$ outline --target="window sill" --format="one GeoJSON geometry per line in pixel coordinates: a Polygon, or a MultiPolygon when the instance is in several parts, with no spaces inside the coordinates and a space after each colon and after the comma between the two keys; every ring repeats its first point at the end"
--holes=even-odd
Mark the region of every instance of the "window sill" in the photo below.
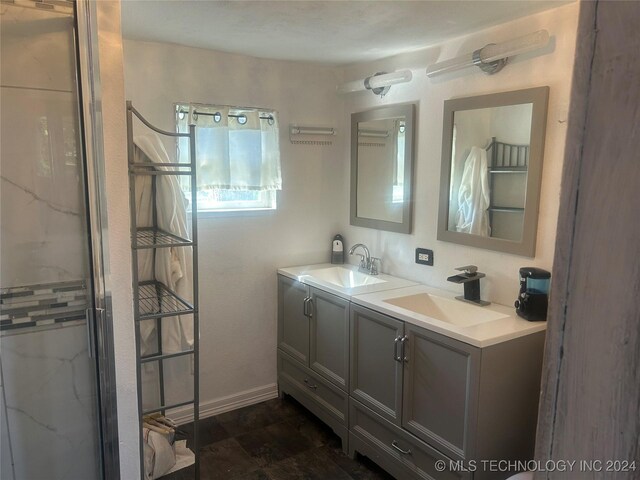
{"type": "MultiPolygon", "coordinates": [[[[275,214],[277,208],[256,208],[254,209],[236,209],[208,211],[199,211],[197,214],[198,219],[233,217],[243,217],[266,216],[275,214]]],[[[190,211],[187,215],[191,215],[190,211]]]]}

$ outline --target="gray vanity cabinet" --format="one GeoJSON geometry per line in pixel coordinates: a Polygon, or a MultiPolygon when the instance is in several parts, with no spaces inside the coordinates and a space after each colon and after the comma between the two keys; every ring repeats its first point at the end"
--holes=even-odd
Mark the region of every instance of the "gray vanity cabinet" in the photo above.
{"type": "Polygon", "coordinates": [[[309,311],[310,315],[310,324],[309,339],[310,343],[309,364],[310,368],[337,386],[346,391],[348,387],[349,353],[349,301],[335,295],[330,294],[311,286],[309,311]]]}
{"type": "Polygon", "coordinates": [[[401,425],[402,389],[403,361],[400,355],[401,349],[401,344],[404,334],[404,322],[395,319],[352,303],[350,324],[351,334],[350,384],[349,393],[351,397],[355,399],[395,425],[401,425]]]}
{"type": "Polygon", "coordinates": [[[543,331],[479,348],[372,310],[278,274],[278,393],[291,395],[333,429],[342,440],[342,448],[352,456],[358,453],[366,455],[401,480],[503,480],[514,472],[470,471],[439,471],[437,461],[466,462],[484,460],[527,460],[533,458],[544,340],[543,331]]]}
{"type": "Polygon", "coordinates": [[[333,429],[342,440],[343,449],[347,452],[348,444],[348,399],[349,319],[350,301],[309,286],[282,275],[278,275],[278,387],[280,395],[289,394],[333,429]]]}
{"type": "Polygon", "coordinates": [[[478,390],[480,375],[480,349],[407,323],[405,329],[402,427],[422,440],[430,444],[454,459],[465,459],[474,443],[473,436],[475,431],[478,390]]]}
{"type": "Polygon", "coordinates": [[[306,285],[278,274],[278,347],[292,357],[307,366],[309,359],[309,319],[306,314],[308,306],[306,301],[309,296],[309,289],[306,285]]]}

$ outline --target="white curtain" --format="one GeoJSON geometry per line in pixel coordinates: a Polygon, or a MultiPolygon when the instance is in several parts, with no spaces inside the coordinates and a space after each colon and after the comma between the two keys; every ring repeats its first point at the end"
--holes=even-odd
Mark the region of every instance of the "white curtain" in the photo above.
{"type": "MultiPolygon", "coordinates": [[[[243,109],[223,106],[192,104],[189,107],[190,116],[196,127],[196,153],[198,186],[204,188],[251,191],[282,190],[280,159],[278,119],[276,112],[253,109],[243,109]]],[[[179,132],[188,132],[189,115],[178,115],[179,132]]]]}

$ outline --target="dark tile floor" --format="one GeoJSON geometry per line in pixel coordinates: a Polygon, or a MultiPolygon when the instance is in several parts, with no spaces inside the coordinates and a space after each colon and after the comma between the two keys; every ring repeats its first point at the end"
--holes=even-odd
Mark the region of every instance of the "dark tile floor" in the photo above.
{"type": "MultiPolygon", "coordinates": [[[[393,480],[391,476],[363,456],[352,460],[342,453],[340,440],[333,431],[294,400],[287,396],[284,400],[276,399],[205,419],[200,421],[201,467],[201,480],[393,480]]],[[[162,480],[192,480],[194,475],[192,467],[164,476],[162,480]]],[[[189,443],[193,428],[192,424],[181,428],[189,443]]]]}

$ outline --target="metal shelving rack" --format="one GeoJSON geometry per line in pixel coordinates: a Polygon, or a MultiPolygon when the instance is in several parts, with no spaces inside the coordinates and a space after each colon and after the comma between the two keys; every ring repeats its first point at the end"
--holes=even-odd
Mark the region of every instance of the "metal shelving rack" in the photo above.
{"type": "Polygon", "coordinates": [[[494,212],[514,214],[524,214],[524,208],[502,205],[495,205],[494,200],[495,178],[494,174],[522,174],[527,175],[528,172],[530,145],[524,145],[510,144],[499,141],[494,136],[486,150],[491,151],[488,168],[490,188],[489,223],[493,228],[494,220],[494,212]]]}
{"type": "MultiPolygon", "coordinates": [[[[135,333],[136,339],[136,355],[140,441],[140,457],[141,478],[144,478],[144,468],[143,419],[145,415],[159,412],[164,415],[167,410],[192,405],[194,422],[192,447],[195,455],[194,478],[199,480],[199,437],[198,433],[199,407],[199,339],[198,284],[197,221],[196,194],[197,190],[195,152],[195,125],[189,125],[189,133],[180,133],[165,131],[154,126],[143,117],[133,106],[131,101],[127,101],[127,135],[130,196],[131,232],[135,333]],[[162,283],[156,280],[139,281],[138,262],[138,250],[157,249],[170,247],[192,247],[193,301],[183,298],[162,283]],[[157,220],[156,187],[157,178],[162,175],[186,175],[190,176],[191,192],[191,239],[178,236],[159,228],[157,220]],[[134,164],[133,122],[135,115],[146,127],[163,136],[189,138],[190,163],[134,164]],[[163,367],[163,360],[182,356],[193,356],[193,395],[190,400],[172,404],[165,404],[165,391],[163,367]],[[164,354],[162,346],[162,320],[173,316],[177,322],[180,315],[192,315],[194,326],[193,349],[174,353],[164,354]],[[135,178],[140,175],[151,176],[152,200],[152,227],[137,227],[135,178]],[[158,367],[160,406],[152,409],[143,410],[142,365],[153,361],[158,367]],[[157,333],[157,353],[145,356],[141,356],[141,342],[140,325],[141,321],[154,321],[157,333]]],[[[155,275],[155,253],[152,257],[152,271],[155,275]]]]}

